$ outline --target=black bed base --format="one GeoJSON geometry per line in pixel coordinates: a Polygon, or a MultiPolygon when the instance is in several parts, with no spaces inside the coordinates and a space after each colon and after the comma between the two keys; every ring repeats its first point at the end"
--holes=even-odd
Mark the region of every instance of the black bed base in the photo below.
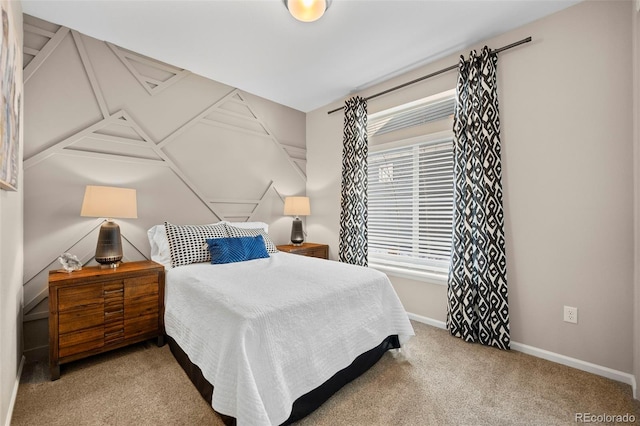
{"type": "MultiPolygon", "coordinates": [[[[318,387],[295,400],[292,407],[291,416],[281,425],[288,425],[304,417],[314,411],[340,389],[375,365],[387,350],[400,348],[399,340],[397,335],[390,335],[380,345],[360,355],[347,367],[339,371],[318,387]]],[[[171,351],[176,359],[205,400],[211,405],[214,387],[204,377],[200,368],[191,362],[188,356],[171,337],[167,336],[171,351]]],[[[236,418],[216,412],[227,426],[236,426],[236,418]]]]}

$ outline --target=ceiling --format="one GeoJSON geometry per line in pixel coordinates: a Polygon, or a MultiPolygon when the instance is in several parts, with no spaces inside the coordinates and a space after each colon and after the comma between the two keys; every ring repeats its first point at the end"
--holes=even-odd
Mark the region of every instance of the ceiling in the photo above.
{"type": "Polygon", "coordinates": [[[334,0],[324,17],[313,23],[298,22],[289,15],[281,0],[104,0],[22,0],[24,13],[72,28],[97,39],[104,40],[304,112],[310,111],[346,97],[352,93],[572,5],[581,0],[365,0],[334,0]]]}

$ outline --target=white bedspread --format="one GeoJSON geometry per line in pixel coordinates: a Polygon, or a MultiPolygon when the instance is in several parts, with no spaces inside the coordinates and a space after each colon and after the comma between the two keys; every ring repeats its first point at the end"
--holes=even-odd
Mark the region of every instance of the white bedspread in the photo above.
{"type": "Polygon", "coordinates": [[[165,332],[176,341],[194,363],[200,367],[204,376],[214,387],[212,406],[218,412],[235,417],[240,425],[279,425],[289,417],[293,401],[323,383],[337,372],[346,367],[359,355],[377,346],[389,335],[398,334],[402,343],[414,334],[406,313],[386,275],[372,269],[285,253],[276,253],[269,258],[222,265],[197,264],[178,267],[166,272],[165,332]]]}

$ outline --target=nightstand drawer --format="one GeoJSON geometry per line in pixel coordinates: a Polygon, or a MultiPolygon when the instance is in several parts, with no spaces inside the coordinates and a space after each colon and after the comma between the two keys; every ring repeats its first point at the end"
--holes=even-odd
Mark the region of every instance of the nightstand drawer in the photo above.
{"type": "Polygon", "coordinates": [[[125,298],[128,299],[139,297],[142,297],[150,295],[158,295],[158,280],[157,276],[146,276],[141,278],[127,279],[125,282],[125,298]]]}
{"type": "Polygon", "coordinates": [[[158,294],[152,294],[152,295],[143,297],[139,297],[135,299],[127,299],[126,312],[127,318],[131,316],[135,316],[144,315],[145,312],[150,310],[153,311],[158,311],[158,294]]]}
{"type": "Polygon", "coordinates": [[[104,347],[104,327],[100,326],[84,330],[60,335],[59,342],[59,349],[60,357],[64,357],[104,347]]]}
{"type": "Polygon", "coordinates": [[[318,248],[320,249],[315,249],[309,250],[300,254],[310,257],[315,257],[325,259],[327,259],[327,250],[324,248],[318,248]]]}
{"type": "Polygon", "coordinates": [[[62,312],[59,315],[59,333],[62,334],[84,329],[86,329],[104,324],[104,308],[102,303],[80,309],[79,309],[62,312]]]}
{"type": "Polygon", "coordinates": [[[158,314],[150,314],[148,315],[140,316],[133,318],[125,319],[125,337],[128,339],[137,336],[152,333],[158,329],[158,314]]]}
{"type": "Polygon", "coordinates": [[[97,284],[60,288],[58,291],[58,309],[60,312],[71,309],[78,309],[79,307],[103,303],[103,286],[101,282],[97,284]]]}
{"type": "Polygon", "coordinates": [[[104,344],[106,345],[116,343],[123,340],[124,338],[124,330],[125,329],[121,328],[116,330],[107,332],[105,329],[104,338],[104,344]]]}
{"type": "Polygon", "coordinates": [[[114,282],[108,282],[103,284],[103,295],[106,303],[110,301],[122,301],[124,294],[123,281],[116,281],[114,282]]]}
{"type": "Polygon", "coordinates": [[[110,304],[105,303],[104,307],[105,321],[109,319],[119,318],[122,319],[124,312],[124,301],[120,301],[116,303],[108,303],[110,304]]]}
{"type": "Polygon", "coordinates": [[[109,335],[111,335],[115,333],[123,333],[124,331],[124,320],[120,320],[119,322],[114,322],[108,323],[104,325],[104,333],[105,337],[109,335]]]}

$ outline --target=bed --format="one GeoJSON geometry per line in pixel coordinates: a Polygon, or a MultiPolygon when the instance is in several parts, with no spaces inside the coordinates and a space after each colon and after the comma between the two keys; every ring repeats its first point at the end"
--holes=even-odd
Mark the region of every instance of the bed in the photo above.
{"type": "MultiPolygon", "coordinates": [[[[181,228],[165,223],[165,237],[169,242],[172,262],[166,273],[164,326],[172,351],[195,385],[227,424],[250,425],[277,425],[290,423],[309,413],[344,385],[371,367],[389,349],[399,348],[414,333],[409,320],[387,277],[375,270],[337,262],[278,252],[266,233],[266,224],[254,229],[239,228],[228,223],[207,225],[217,229],[181,228]],[[269,249],[268,256],[212,265],[216,255],[208,261],[194,262],[202,259],[202,239],[220,241],[239,235],[255,237],[269,249]],[[185,257],[184,250],[196,252],[185,257]]],[[[149,231],[153,258],[160,259],[153,243],[159,228],[149,231]]]]}

